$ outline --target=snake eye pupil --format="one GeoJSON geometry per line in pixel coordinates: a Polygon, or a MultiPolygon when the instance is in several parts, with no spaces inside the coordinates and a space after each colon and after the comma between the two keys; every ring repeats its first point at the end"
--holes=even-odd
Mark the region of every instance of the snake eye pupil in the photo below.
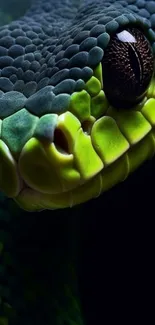
{"type": "Polygon", "coordinates": [[[113,106],[118,107],[128,108],[141,101],[145,95],[148,88],[153,75],[153,69],[154,63],[152,50],[150,45],[148,41],[144,35],[139,29],[135,28],[128,28],[124,30],[119,32],[112,37],[105,51],[105,52],[102,64],[103,72],[103,84],[105,93],[109,101],[113,106]]]}

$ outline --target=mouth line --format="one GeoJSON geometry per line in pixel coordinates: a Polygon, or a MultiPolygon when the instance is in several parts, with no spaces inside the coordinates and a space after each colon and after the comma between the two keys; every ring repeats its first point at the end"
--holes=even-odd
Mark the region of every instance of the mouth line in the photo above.
{"type": "MultiPolygon", "coordinates": [[[[42,193],[27,186],[23,188],[15,199],[15,201],[25,209],[30,211],[37,210],[50,209],[65,208],[80,204],[88,200],[99,196],[102,192],[106,191],[118,183],[125,180],[128,176],[133,171],[146,160],[152,157],[155,152],[155,114],[153,114],[153,110],[155,110],[155,97],[153,92],[154,88],[151,85],[145,98],[142,103],[136,105],[132,112],[124,111],[124,117],[128,119],[124,120],[125,121],[130,121],[129,116],[133,123],[133,117],[138,118],[138,120],[135,119],[135,123],[140,123],[139,132],[133,135],[130,128],[130,123],[126,127],[123,123],[123,120],[119,120],[119,115],[118,110],[110,106],[107,111],[106,114],[92,124],[90,135],[92,141],[93,128],[98,124],[108,119],[115,123],[115,124],[128,143],[128,148],[121,154],[114,158],[110,157],[111,161],[106,162],[104,159],[104,167],[91,178],[80,184],[76,187],[68,191],[55,194],[42,193]],[[139,119],[140,118],[141,120],[141,125],[139,119]]],[[[122,119],[123,114],[121,109],[120,115],[122,119]]],[[[101,159],[101,152],[98,153],[101,159]]]]}
{"type": "MultiPolygon", "coordinates": [[[[17,155],[13,153],[5,138],[0,139],[0,157],[3,161],[3,167],[0,171],[0,184],[3,183],[3,191],[8,197],[12,197],[22,208],[29,211],[47,209],[53,209],[69,207],[76,205],[98,196],[103,192],[109,189],[124,179],[141,164],[147,159],[153,156],[155,151],[155,79],[153,79],[145,97],[142,102],[136,105],[130,110],[120,109],[110,106],[104,93],[102,73],[102,67],[101,62],[95,69],[91,78],[87,82],[84,90],[72,94],[70,104],[67,111],[59,115],[50,113],[40,118],[31,114],[25,108],[13,115],[19,115],[17,123],[21,123],[20,119],[23,114],[24,119],[31,122],[31,134],[24,144],[22,144],[17,155]],[[50,134],[50,141],[47,142],[46,135],[46,131],[51,123],[50,134]],[[40,163],[35,166],[35,161],[40,163]],[[11,180],[11,186],[7,183],[11,180]],[[55,130],[59,131],[56,136],[55,130]]],[[[26,127],[25,134],[27,135],[28,130],[26,127]]]]}

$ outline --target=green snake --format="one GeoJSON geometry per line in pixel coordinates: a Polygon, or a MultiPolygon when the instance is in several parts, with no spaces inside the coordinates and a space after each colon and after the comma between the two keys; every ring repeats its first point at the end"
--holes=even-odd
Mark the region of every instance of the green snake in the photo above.
{"type": "MultiPolygon", "coordinates": [[[[24,210],[33,211],[62,209],[75,206],[97,197],[125,179],[145,161],[153,157],[155,150],[155,109],[154,55],[155,51],[155,2],[146,0],[108,1],[41,0],[35,0],[24,17],[0,28],[0,188],[1,192],[0,229],[0,291],[0,325],[15,324],[44,324],[42,318],[44,313],[40,311],[38,319],[31,315],[44,304],[48,324],[84,325],[79,299],[75,271],[75,257],[73,252],[68,253],[68,246],[61,232],[60,242],[64,244],[64,252],[58,246],[51,263],[45,257],[45,264],[51,275],[60,273],[54,280],[56,284],[50,283],[49,289],[46,280],[46,271],[43,280],[36,276],[39,257],[32,267],[27,267],[30,263],[29,257],[21,253],[28,242],[27,230],[32,240],[35,229],[36,214],[32,218],[32,226],[30,230],[26,212],[22,212],[13,204],[9,213],[8,202],[12,199],[24,210]],[[64,268],[59,268],[58,257],[63,260],[64,268]],[[19,286],[19,293],[12,289],[12,285],[19,286]],[[12,245],[8,237],[8,232],[14,240],[12,245]],[[54,292],[50,294],[50,284],[54,292]],[[4,283],[9,278],[11,282],[4,283]],[[18,247],[20,242],[21,252],[18,247]]],[[[68,231],[73,247],[75,241],[72,237],[76,222],[57,220],[55,226],[57,234],[62,226],[68,231]]],[[[45,246],[42,251],[52,256],[45,246]]],[[[37,234],[40,239],[41,224],[37,234]]],[[[63,214],[68,218],[68,211],[63,214]]],[[[57,215],[57,210],[51,213],[57,215]]]]}

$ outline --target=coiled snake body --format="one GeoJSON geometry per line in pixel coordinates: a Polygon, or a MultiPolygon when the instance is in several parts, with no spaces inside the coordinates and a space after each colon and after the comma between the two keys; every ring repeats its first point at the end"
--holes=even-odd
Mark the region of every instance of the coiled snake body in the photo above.
{"type": "MultiPolygon", "coordinates": [[[[155,31],[155,2],[146,0],[106,1],[36,0],[24,17],[5,26],[0,27],[0,190],[6,197],[13,198],[21,208],[30,211],[71,207],[96,197],[124,179],[147,159],[153,156],[155,151],[155,135],[154,131],[155,119],[154,107],[155,103],[154,73],[155,31]]],[[[14,301],[4,292],[2,280],[0,307],[2,311],[1,323],[6,325],[8,316],[14,323],[14,317],[24,317],[34,305],[38,306],[37,295],[44,296],[44,289],[37,287],[41,280],[36,280],[36,288],[31,282],[32,273],[28,270],[19,275],[24,288],[18,297],[22,297],[21,301],[28,301],[26,306],[14,301]],[[25,290],[26,283],[31,283],[25,294],[25,290]]],[[[69,307],[60,308],[59,296],[54,301],[51,314],[52,324],[82,324],[81,314],[69,286],[64,286],[64,296],[70,297],[73,310],[73,321],[69,307]]],[[[5,262],[6,256],[4,250],[5,236],[2,231],[0,242],[0,252],[4,266],[10,262],[5,262]]],[[[2,222],[8,219],[4,212],[6,208],[5,201],[2,205],[2,222]]],[[[71,265],[69,264],[72,281],[74,277],[71,265]]],[[[26,320],[21,324],[28,324],[30,320],[26,320]]],[[[12,230],[16,237],[17,230],[12,230]]]]}

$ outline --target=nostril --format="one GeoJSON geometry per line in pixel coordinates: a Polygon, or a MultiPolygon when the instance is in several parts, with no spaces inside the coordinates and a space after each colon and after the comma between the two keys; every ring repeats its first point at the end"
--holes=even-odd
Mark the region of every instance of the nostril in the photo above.
{"type": "Polygon", "coordinates": [[[91,132],[92,127],[95,121],[95,120],[96,119],[91,116],[90,118],[86,120],[81,123],[81,126],[83,130],[83,132],[89,135],[91,132]]]}
{"type": "Polygon", "coordinates": [[[54,134],[54,143],[58,151],[64,154],[70,154],[69,149],[68,143],[66,138],[64,134],[60,129],[56,128],[54,134]]]}

